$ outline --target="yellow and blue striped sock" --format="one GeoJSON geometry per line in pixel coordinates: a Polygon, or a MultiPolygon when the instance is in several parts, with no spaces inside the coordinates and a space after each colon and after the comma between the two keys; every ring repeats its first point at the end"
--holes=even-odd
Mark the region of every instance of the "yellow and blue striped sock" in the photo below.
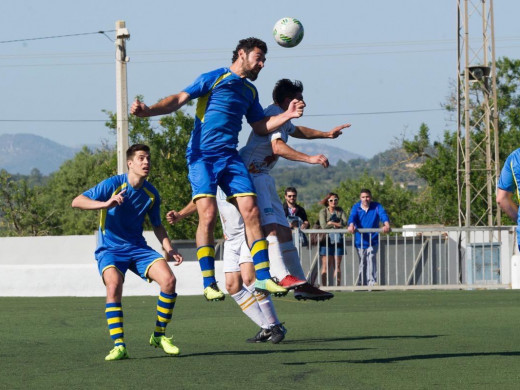
{"type": "Polygon", "coordinates": [[[215,265],[214,267],[215,259],[215,250],[213,245],[208,245],[197,248],[197,256],[202,273],[203,279],[204,288],[208,287],[212,283],[216,282],[215,275],[215,265]]]}
{"type": "Polygon", "coordinates": [[[269,279],[271,276],[269,270],[270,267],[268,253],[268,242],[265,238],[254,241],[250,249],[255,269],[256,278],[260,280],[269,279]]]}
{"type": "Polygon", "coordinates": [[[171,321],[173,309],[175,305],[177,294],[168,294],[161,291],[158,298],[157,307],[157,317],[155,329],[154,333],[154,337],[157,337],[165,335],[165,331],[167,324],[171,321]]]}
{"type": "Polygon", "coordinates": [[[123,318],[123,314],[122,307],[121,303],[106,303],[105,313],[111,338],[113,339],[115,346],[126,346],[124,340],[123,318]]]}

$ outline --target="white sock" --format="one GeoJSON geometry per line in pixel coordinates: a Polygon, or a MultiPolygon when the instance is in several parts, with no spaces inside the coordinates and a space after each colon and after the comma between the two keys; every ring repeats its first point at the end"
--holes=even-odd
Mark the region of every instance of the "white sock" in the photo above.
{"type": "Polygon", "coordinates": [[[288,270],[290,274],[302,280],[306,280],[305,274],[301,265],[301,261],[297,250],[292,241],[289,241],[284,243],[279,244],[282,254],[284,263],[288,270]]]}
{"type": "Polygon", "coordinates": [[[232,297],[237,303],[240,307],[244,314],[245,314],[254,322],[259,326],[265,329],[269,329],[269,324],[261,310],[259,305],[255,297],[249,290],[242,286],[242,289],[237,293],[232,295],[232,297]]]}
{"type": "Polygon", "coordinates": [[[247,290],[248,290],[253,294],[257,301],[261,311],[268,323],[269,327],[281,323],[279,321],[270,295],[263,294],[254,290],[254,283],[250,286],[246,286],[247,290]]]}
{"type": "Polygon", "coordinates": [[[271,275],[281,280],[289,274],[289,270],[285,267],[284,261],[280,244],[277,237],[273,235],[270,235],[265,238],[269,242],[268,248],[268,252],[270,264],[270,271],[271,275]]]}

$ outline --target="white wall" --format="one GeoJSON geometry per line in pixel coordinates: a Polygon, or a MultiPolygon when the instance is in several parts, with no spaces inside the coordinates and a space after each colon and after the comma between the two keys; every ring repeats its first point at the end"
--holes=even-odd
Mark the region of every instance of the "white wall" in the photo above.
{"type": "MultiPolygon", "coordinates": [[[[95,235],[89,236],[55,236],[33,237],[0,237],[0,296],[105,296],[105,289],[97,268],[97,263],[94,258],[94,251],[96,246],[95,235]]],[[[177,279],[177,294],[182,295],[195,295],[202,294],[203,289],[202,278],[198,262],[193,259],[186,259],[181,265],[176,267],[172,266],[173,271],[177,279]]],[[[156,283],[149,284],[129,271],[126,275],[123,295],[157,295],[159,290],[156,283]]],[[[144,236],[151,247],[161,253],[161,247],[153,232],[145,232],[144,236]]],[[[220,287],[225,291],[224,275],[221,261],[216,261],[216,277],[220,287]]]]}

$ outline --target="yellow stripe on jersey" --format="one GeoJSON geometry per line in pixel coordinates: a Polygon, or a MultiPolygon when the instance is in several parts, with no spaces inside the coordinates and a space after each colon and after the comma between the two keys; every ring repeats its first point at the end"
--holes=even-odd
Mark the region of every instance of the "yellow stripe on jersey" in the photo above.
{"type": "Polygon", "coordinates": [[[210,91],[204,95],[199,97],[197,103],[195,116],[203,123],[204,123],[205,118],[205,114],[207,106],[207,103],[211,94],[211,91],[224,79],[228,77],[233,73],[229,72],[220,76],[212,86],[210,91]]]}
{"type": "Polygon", "coordinates": [[[254,98],[256,98],[256,91],[254,87],[246,82],[247,83],[244,83],[246,86],[247,87],[251,90],[253,97],[254,98]]]}
{"type": "Polygon", "coordinates": [[[155,201],[155,195],[146,188],[143,185],[143,188],[146,193],[150,198],[151,199],[151,203],[149,207],[150,210],[153,206],[155,201]]]}

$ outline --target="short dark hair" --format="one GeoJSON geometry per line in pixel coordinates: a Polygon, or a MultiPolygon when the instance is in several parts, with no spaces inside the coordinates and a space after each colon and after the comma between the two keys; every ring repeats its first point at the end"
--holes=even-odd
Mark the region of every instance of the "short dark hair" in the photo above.
{"type": "Polygon", "coordinates": [[[285,98],[293,98],[299,93],[303,93],[303,85],[300,81],[296,80],[294,82],[288,79],[280,79],[275,85],[272,94],[273,102],[279,105],[282,104],[285,98]]]}
{"type": "Polygon", "coordinates": [[[285,190],[285,194],[286,196],[288,192],[294,192],[297,196],[297,191],[295,187],[287,187],[285,190]]]}
{"type": "Polygon", "coordinates": [[[360,190],[360,196],[363,193],[370,194],[368,195],[372,196],[372,194],[370,190],[366,188],[364,188],[360,190]]]}
{"type": "Polygon", "coordinates": [[[245,39],[240,40],[237,45],[235,50],[233,51],[232,64],[238,59],[238,54],[239,50],[243,49],[247,55],[255,48],[260,48],[266,55],[268,50],[265,42],[257,38],[250,37],[245,39]]]}
{"type": "Polygon", "coordinates": [[[150,153],[150,147],[144,144],[134,144],[127,149],[126,154],[127,161],[132,159],[137,151],[143,151],[147,153],[150,153]]]}

